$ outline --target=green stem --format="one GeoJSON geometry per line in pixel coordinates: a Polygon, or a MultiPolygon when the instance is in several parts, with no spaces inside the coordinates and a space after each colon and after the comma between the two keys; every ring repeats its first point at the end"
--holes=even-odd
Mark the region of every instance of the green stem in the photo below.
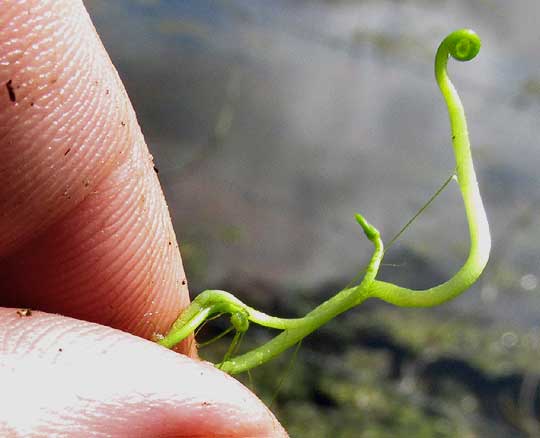
{"type": "Polygon", "coordinates": [[[360,304],[367,297],[363,292],[369,289],[378,271],[384,250],[383,244],[378,231],[360,215],[355,216],[363,228],[367,236],[374,244],[375,250],[368,265],[365,276],[360,285],[343,290],[311,311],[303,318],[299,319],[293,328],[288,328],[265,344],[247,353],[225,361],[218,365],[220,369],[231,374],[236,374],[258,366],[277,356],[287,349],[291,347],[320,327],[338,315],[360,304]]]}
{"type": "Polygon", "coordinates": [[[329,310],[338,310],[332,317],[356,305],[351,299],[350,292],[361,287],[365,288],[367,284],[373,281],[379,268],[384,250],[383,244],[378,231],[361,216],[357,213],[356,218],[362,227],[367,237],[374,243],[375,249],[370,262],[366,270],[366,274],[361,284],[357,287],[344,290],[322,304],[302,318],[280,318],[268,315],[245,304],[233,295],[227,292],[218,290],[207,290],[198,295],[173,325],[168,334],[157,342],[167,348],[171,348],[191,333],[195,325],[199,324],[216,313],[229,313],[234,314],[240,312],[245,313],[250,321],[265,327],[286,330],[298,329],[303,330],[309,327],[313,327],[308,334],[327,321],[321,322],[320,315],[327,315],[329,310]],[[199,317],[204,311],[204,318],[199,317]]]}
{"type": "Polygon", "coordinates": [[[236,374],[253,368],[271,359],[297,343],[319,327],[335,317],[371,297],[376,297],[398,306],[434,306],[455,297],[471,286],[481,274],[488,260],[491,245],[488,223],[478,187],[471,154],[465,115],[461,101],[447,74],[447,63],[450,55],[461,61],[471,60],[479,51],[480,41],[477,35],[469,30],[458,30],[446,37],[438,49],[435,61],[435,75],[449,112],[454,153],[456,160],[456,175],[461,192],[469,225],[470,241],[469,256],[459,271],[449,280],[435,287],[424,290],[413,290],[375,279],[384,254],[383,244],[378,231],[359,214],[356,218],[375,248],[363,280],[358,286],[346,288],[314,309],[303,318],[284,319],[271,316],[247,306],[228,292],[213,290],[202,292],[180,316],[166,336],[157,342],[170,348],[192,333],[199,325],[216,313],[228,313],[232,315],[236,334],[228,353],[219,368],[231,374],[236,374]],[[247,320],[271,328],[284,331],[265,344],[240,356],[229,358],[249,324],[247,320]]]}
{"type": "Polygon", "coordinates": [[[463,105],[457,92],[447,74],[447,63],[450,55],[460,61],[467,61],[475,57],[480,48],[480,39],[475,33],[469,30],[458,30],[446,37],[441,44],[437,52],[435,63],[435,76],[448,109],[454,153],[456,161],[456,173],[469,225],[470,243],[469,255],[465,263],[453,277],[444,283],[432,288],[424,290],[412,290],[381,281],[375,281],[372,286],[369,295],[399,306],[418,307],[435,306],[456,297],[471,286],[481,274],[487,263],[490,254],[491,242],[489,226],[485,211],[479,190],[471,153],[467,125],[463,105]]]}

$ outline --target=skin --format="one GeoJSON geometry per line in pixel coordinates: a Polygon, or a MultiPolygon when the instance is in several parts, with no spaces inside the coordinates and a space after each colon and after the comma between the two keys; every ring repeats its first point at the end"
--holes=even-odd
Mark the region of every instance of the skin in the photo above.
{"type": "Polygon", "coordinates": [[[187,337],[173,352],[148,341],[155,333],[164,332],[189,303],[188,290],[176,239],[152,162],[126,92],[99,39],[81,1],[74,0],[9,1],[0,12],[0,298],[0,436],[5,437],[241,437],[283,437],[288,436],[267,408],[246,388],[211,365],[197,360],[193,337],[187,337]]]}

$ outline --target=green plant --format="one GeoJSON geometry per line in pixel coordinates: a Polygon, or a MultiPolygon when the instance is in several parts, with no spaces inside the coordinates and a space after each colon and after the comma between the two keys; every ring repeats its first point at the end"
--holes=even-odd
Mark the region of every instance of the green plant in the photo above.
{"type": "Polygon", "coordinates": [[[374,251],[361,282],[342,290],[301,318],[288,319],[271,316],[249,307],[230,293],[218,290],[207,290],[198,295],[174,323],[167,335],[156,342],[170,349],[191,334],[208,319],[216,315],[231,314],[231,327],[228,331],[236,331],[231,346],[218,368],[232,374],[249,370],[275,357],[299,342],[319,327],[340,314],[358,305],[368,298],[378,298],[398,306],[431,307],[452,299],[470,287],[480,276],[488,260],[491,246],[489,228],[477,182],[472,159],[465,116],[461,101],[447,74],[447,64],[449,56],[460,61],[468,61],[475,57],[479,51],[481,43],[479,37],[471,30],[462,29],[449,34],[439,46],[435,60],[435,76],[447,106],[451,127],[451,135],[456,163],[455,174],[463,199],[470,233],[470,248],[468,257],[464,264],[454,276],[440,285],[424,290],[413,290],[377,280],[376,276],[384,254],[384,247],[378,230],[357,213],[356,218],[364,233],[374,246],[374,251]],[[236,348],[244,333],[248,330],[251,323],[283,331],[270,341],[242,355],[234,356],[236,348]]]}

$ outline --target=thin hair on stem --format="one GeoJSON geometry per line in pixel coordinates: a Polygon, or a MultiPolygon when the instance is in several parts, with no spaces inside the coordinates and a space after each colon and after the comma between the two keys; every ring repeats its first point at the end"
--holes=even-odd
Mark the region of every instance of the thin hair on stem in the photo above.
{"type": "Polygon", "coordinates": [[[210,317],[203,322],[194,332],[194,336],[196,337],[199,333],[207,324],[209,322],[213,320],[215,320],[223,316],[223,313],[220,313],[210,317]]]}
{"type": "Polygon", "coordinates": [[[292,354],[287,366],[286,370],[283,372],[275,391],[274,392],[270,401],[269,406],[270,410],[272,408],[286,379],[290,374],[294,368],[297,359],[298,353],[302,343],[301,339],[297,344],[292,354]]]}
{"type": "Polygon", "coordinates": [[[434,201],[444,190],[455,177],[455,172],[450,175],[434,193],[423,205],[411,218],[390,240],[386,245],[383,254],[385,254],[396,242],[413,223],[419,216],[427,210],[434,201]]]}
{"type": "Polygon", "coordinates": [[[203,348],[210,345],[224,337],[232,331],[234,330],[234,326],[230,326],[219,334],[208,340],[202,343],[197,344],[199,348],[203,348]]]}
{"type": "MultiPolygon", "coordinates": [[[[385,247],[383,254],[387,254],[386,253],[415,221],[420,216],[427,210],[436,199],[445,189],[455,177],[455,172],[450,175],[428,199],[395,235],[391,238],[389,242],[385,247]]],[[[368,266],[364,266],[342,290],[350,288],[358,284],[361,280],[368,266]]],[[[383,264],[380,266],[400,266],[395,264],[383,264]]]]}

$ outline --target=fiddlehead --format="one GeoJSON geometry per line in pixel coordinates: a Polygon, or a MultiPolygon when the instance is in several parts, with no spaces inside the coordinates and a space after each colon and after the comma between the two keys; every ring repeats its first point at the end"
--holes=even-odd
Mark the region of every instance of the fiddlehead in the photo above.
{"type": "Polygon", "coordinates": [[[226,313],[231,314],[231,322],[235,335],[223,362],[218,365],[222,370],[234,374],[251,369],[278,355],[339,314],[363,302],[366,298],[375,297],[400,306],[434,306],[457,296],[473,284],[481,274],[488,260],[491,245],[488,223],[478,187],[471,154],[466,121],[462,103],[447,74],[447,63],[450,55],[459,61],[467,61],[475,57],[480,48],[480,38],[471,30],[458,30],[446,37],[440,45],[435,58],[435,76],[447,106],[451,125],[451,135],[456,163],[456,174],[464,204],[469,226],[470,248],[468,257],[461,269],[449,280],[435,287],[424,290],[412,290],[375,279],[384,254],[382,241],[378,231],[360,215],[355,215],[366,236],[374,244],[374,252],[366,269],[364,278],[359,285],[344,289],[302,318],[285,319],[267,315],[244,304],[230,293],[217,290],[207,290],[200,294],[180,316],[166,336],[158,340],[160,344],[170,348],[185,338],[212,315],[226,313]],[[284,331],[269,342],[243,355],[232,357],[250,322],[284,331]]]}
{"type": "Polygon", "coordinates": [[[479,190],[471,154],[467,125],[463,106],[458,94],[447,74],[447,64],[449,55],[460,61],[469,61],[478,54],[481,45],[479,37],[472,30],[462,29],[452,33],[443,40],[437,52],[435,62],[435,77],[447,105],[451,128],[451,136],[456,162],[456,176],[463,200],[468,221],[470,240],[469,256],[459,271],[448,281],[438,286],[426,290],[416,291],[380,281],[375,281],[369,295],[400,306],[416,306],[421,307],[437,305],[454,298],[472,285],[480,275],[488,261],[491,245],[489,226],[479,190]]]}
{"type": "Polygon", "coordinates": [[[449,54],[456,60],[461,61],[470,61],[479,53],[481,45],[481,40],[475,32],[469,29],[461,29],[453,32],[446,37],[441,43],[436,56],[441,58],[436,60],[436,70],[441,67],[441,71],[446,69],[446,64],[449,54]]]}

